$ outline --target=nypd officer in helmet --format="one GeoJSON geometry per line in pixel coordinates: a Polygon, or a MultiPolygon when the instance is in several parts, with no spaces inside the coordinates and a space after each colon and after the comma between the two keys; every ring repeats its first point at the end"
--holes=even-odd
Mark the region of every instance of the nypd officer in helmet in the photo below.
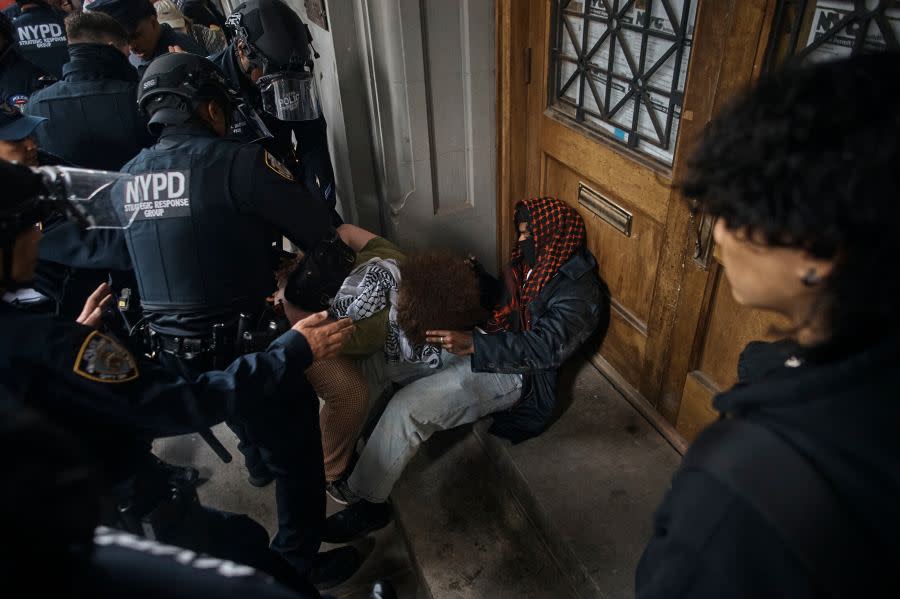
{"type": "MultiPolygon", "coordinates": [[[[100,211],[72,209],[73,197],[98,198],[102,189],[123,184],[123,174],[42,166],[39,172],[0,159],[0,254],[0,408],[31,408],[51,422],[74,433],[101,468],[105,482],[116,485],[119,509],[154,501],[158,468],[149,450],[148,439],[199,431],[228,417],[242,420],[273,451],[280,449],[278,465],[296,477],[322,477],[321,447],[307,465],[291,453],[295,445],[289,435],[318,439],[318,401],[303,373],[313,360],[336,355],[354,329],[349,322],[326,323],[322,313],[299,322],[262,351],[239,357],[226,368],[189,378],[176,375],[151,360],[132,354],[103,328],[102,305],[110,299],[107,288],[99,287],[77,320],[24,311],[10,302],[16,290],[29,285],[34,273],[42,222],[51,214],[63,213],[81,223],[89,211],[96,226],[100,211]]],[[[142,535],[150,525],[157,540],[258,567],[305,596],[318,596],[305,578],[280,555],[268,549],[266,530],[249,518],[196,507],[174,521],[176,504],[169,503],[162,509],[135,513],[142,520],[130,529],[142,535]],[[148,512],[162,518],[143,519],[148,512]]],[[[3,505],[17,509],[17,499],[34,491],[41,499],[36,503],[22,499],[22,505],[47,512],[38,525],[26,518],[24,530],[32,541],[52,523],[74,514],[80,505],[53,487],[52,469],[22,465],[48,447],[20,436],[8,461],[26,474],[28,489],[5,476],[3,505]],[[26,456],[16,460],[16,451],[26,452],[26,456]],[[35,471],[52,475],[35,477],[35,471]]],[[[110,510],[102,523],[120,526],[119,511],[110,510]]],[[[47,546],[39,555],[48,560],[52,552],[47,546]]],[[[293,539],[280,529],[278,539],[293,539]]],[[[145,596],[122,591],[118,596],[145,596]]],[[[15,544],[15,533],[3,539],[15,544]]],[[[296,452],[316,450],[300,446],[296,452]]],[[[73,479],[66,480],[67,488],[73,488],[73,479]]],[[[60,536],[70,530],[61,525],[60,536]]],[[[62,574],[62,563],[53,576],[62,574]]],[[[40,588],[38,579],[32,590],[40,588]]]]}
{"type": "MultiPolygon", "coordinates": [[[[151,130],[160,136],[157,145],[143,151],[122,169],[135,177],[120,198],[125,217],[133,221],[125,233],[139,287],[142,309],[161,363],[189,377],[217,368],[252,347],[267,297],[274,291],[273,241],[284,236],[304,250],[336,252],[352,265],[353,253],[336,237],[327,207],[294,179],[292,174],[277,158],[259,146],[225,138],[234,106],[233,94],[220,70],[207,59],[183,52],[160,56],[149,65],[139,85],[139,108],[147,114],[151,130]]],[[[359,565],[359,555],[351,546],[317,555],[324,516],[324,477],[319,436],[288,433],[281,446],[288,449],[295,463],[255,443],[254,433],[230,421],[240,440],[252,481],[259,487],[275,478],[279,528],[272,546],[322,587],[346,580],[359,565]],[[307,474],[318,459],[317,477],[312,481],[307,474]]],[[[317,413],[318,402],[310,402],[311,413],[317,413]]]]}
{"type": "Polygon", "coordinates": [[[210,57],[223,71],[234,89],[239,91],[245,103],[260,116],[251,115],[249,111],[238,112],[232,124],[232,135],[246,141],[259,141],[291,170],[295,177],[316,193],[331,211],[334,224],[339,225],[342,221],[336,211],[335,179],[327,143],[326,123],[321,111],[313,70],[309,30],[294,10],[281,0],[245,0],[237,6],[227,22],[227,28],[232,36],[232,43],[217,54],[210,57]]]}

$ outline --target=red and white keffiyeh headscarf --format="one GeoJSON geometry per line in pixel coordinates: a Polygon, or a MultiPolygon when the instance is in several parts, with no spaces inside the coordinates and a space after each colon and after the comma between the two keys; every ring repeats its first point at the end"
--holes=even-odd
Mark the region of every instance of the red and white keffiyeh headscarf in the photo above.
{"type": "Polygon", "coordinates": [[[551,197],[541,197],[518,202],[515,213],[527,212],[530,232],[535,248],[536,263],[530,268],[521,261],[521,251],[518,243],[514,246],[510,262],[504,274],[507,298],[495,308],[487,327],[487,332],[522,331],[531,329],[531,316],[528,306],[563,265],[584,246],[586,235],[584,222],[578,212],[559,199],[551,197]]]}

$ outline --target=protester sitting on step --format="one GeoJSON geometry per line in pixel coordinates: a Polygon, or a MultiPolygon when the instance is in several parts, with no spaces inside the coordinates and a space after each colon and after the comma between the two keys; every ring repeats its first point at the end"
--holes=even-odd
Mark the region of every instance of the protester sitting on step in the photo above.
{"type": "MultiPolygon", "coordinates": [[[[550,424],[556,400],[557,370],[600,325],[604,330],[609,317],[609,294],[596,272],[596,261],[585,245],[585,226],[579,214],[564,202],[553,198],[537,198],[518,204],[514,221],[520,235],[505,275],[506,295],[497,305],[485,330],[450,330],[431,325],[425,339],[447,353],[443,369],[426,379],[417,380],[396,393],[379,420],[342,491],[351,506],[327,519],[324,540],[343,543],[386,525],[389,520],[388,495],[420,444],[436,431],[450,429],[495,413],[492,432],[518,443],[543,432],[550,424]]],[[[437,282],[442,275],[438,272],[432,274],[437,282]]]]}
{"type": "Polygon", "coordinates": [[[345,280],[328,282],[340,268],[321,264],[300,253],[286,260],[278,274],[278,290],[275,297],[291,324],[321,309],[328,309],[333,317],[350,316],[356,327],[340,357],[314,363],[305,374],[324,404],[320,416],[328,493],[337,501],[343,502],[342,493],[334,488],[343,484],[371,399],[378,400],[391,382],[403,383],[434,373],[442,364],[440,348],[426,344],[424,322],[441,322],[444,326],[473,327],[486,319],[487,313],[481,308],[478,279],[466,260],[444,252],[429,252],[407,255],[389,241],[353,225],[344,224],[337,228],[338,235],[356,254],[354,267],[345,280]]]}
{"type": "Polygon", "coordinates": [[[900,347],[900,283],[895,266],[900,250],[900,169],[900,56],[868,55],[775,73],[732,102],[708,128],[692,159],[680,189],[707,214],[717,218],[714,233],[726,277],[738,304],[781,314],[791,324],[780,332],[791,339],[772,344],[752,342],[740,356],[738,385],[713,400],[722,417],[695,440],[654,519],[654,532],[635,573],[638,598],[900,597],[896,567],[900,560],[900,383],[896,374],[900,347]]]}

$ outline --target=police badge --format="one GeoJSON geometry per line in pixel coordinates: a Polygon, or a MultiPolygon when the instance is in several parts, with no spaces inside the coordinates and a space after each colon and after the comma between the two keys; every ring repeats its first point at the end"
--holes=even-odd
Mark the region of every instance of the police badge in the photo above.
{"type": "Polygon", "coordinates": [[[278,174],[283,178],[293,182],[295,180],[293,175],[289,169],[280,160],[266,150],[265,155],[265,163],[268,168],[278,174]]]}
{"type": "Polygon", "coordinates": [[[77,355],[73,369],[76,374],[93,381],[104,383],[121,383],[138,379],[139,373],[135,359],[128,351],[115,340],[94,330],[84,341],[77,355]]]}

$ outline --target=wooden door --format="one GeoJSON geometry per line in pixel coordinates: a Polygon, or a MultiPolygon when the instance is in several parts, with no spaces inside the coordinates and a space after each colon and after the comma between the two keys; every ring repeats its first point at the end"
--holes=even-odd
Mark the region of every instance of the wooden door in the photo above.
{"type": "MultiPolygon", "coordinates": [[[[688,351],[675,353],[667,366],[659,407],[670,417],[675,415],[678,432],[690,441],[717,416],[711,405],[712,396],[736,383],[736,365],[740,350],[752,339],[772,339],[789,326],[787,322],[770,314],[744,308],[734,301],[711,238],[711,220],[701,216],[693,225],[696,253],[687,260],[676,318],[682,330],[674,342],[688,351]]],[[[900,48],[900,1],[856,3],[850,0],[782,0],[769,3],[756,49],[756,58],[753,62],[753,78],[789,59],[797,61],[818,61],[848,56],[857,52],[900,48]]]]}
{"type": "Polygon", "coordinates": [[[613,318],[605,344],[592,358],[626,396],[680,448],[716,417],[711,397],[735,383],[738,355],[749,340],[775,338],[786,323],[773,316],[739,306],[733,299],[711,239],[712,219],[694,214],[672,186],[684,170],[694,141],[722,104],[766,70],[786,60],[827,60],[858,52],[900,48],[900,0],[612,0],[501,0],[498,6],[500,252],[505,258],[512,243],[511,208],[518,199],[536,195],[556,195],[580,211],[588,226],[588,243],[613,294],[613,318]],[[647,114],[623,111],[629,101],[647,114]]]}
{"type": "MultiPolygon", "coordinates": [[[[680,304],[693,289],[684,289],[688,265],[695,252],[695,223],[688,205],[672,187],[684,166],[691,145],[723,100],[752,79],[765,26],[772,19],[771,0],[530,0],[526,11],[512,0],[500,12],[500,95],[501,251],[508,251],[511,241],[510,207],[521,197],[553,194],[577,209],[587,224],[589,245],[612,292],[613,318],[605,344],[592,358],[635,405],[664,428],[676,423],[699,318],[688,324],[680,304]],[[515,47],[517,28],[527,27],[527,50],[520,54],[515,47]],[[669,380],[681,367],[681,386],[669,380]],[[518,171],[516,160],[523,154],[523,168],[518,171]]],[[[749,325],[738,334],[728,329],[724,337],[756,336],[761,325],[749,325]]],[[[721,291],[700,285],[700,296],[721,291]]]]}

